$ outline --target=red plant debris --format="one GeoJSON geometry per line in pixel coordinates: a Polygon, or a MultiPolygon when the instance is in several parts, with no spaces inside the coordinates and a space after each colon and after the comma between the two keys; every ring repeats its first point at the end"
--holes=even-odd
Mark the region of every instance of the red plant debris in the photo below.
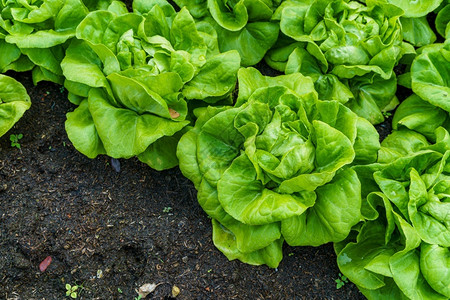
{"type": "Polygon", "coordinates": [[[41,272],[44,272],[50,264],[52,261],[52,260],[51,256],[46,257],[41,263],[40,262],[39,268],[41,272]]]}

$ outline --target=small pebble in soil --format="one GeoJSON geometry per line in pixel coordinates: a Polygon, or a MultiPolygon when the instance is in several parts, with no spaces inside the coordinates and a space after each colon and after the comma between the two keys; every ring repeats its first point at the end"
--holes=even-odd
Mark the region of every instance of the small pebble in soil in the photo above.
{"type": "Polygon", "coordinates": [[[112,158],[111,159],[111,165],[115,171],[119,173],[120,171],[120,161],[118,159],[112,158]]]}
{"type": "Polygon", "coordinates": [[[135,291],[139,294],[139,295],[141,298],[145,298],[146,296],[154,291],[158,285],[162,284],[160,283],[157,284],[153,283],[148,283],[143,285],[139,288],[140,289],[135,291]]]}
{"type": "Polygon", "coordinates": [[[180,293],[180,290],[175,284],[172,288],[172,296],[173,298],[177,297],[180,293]]]}

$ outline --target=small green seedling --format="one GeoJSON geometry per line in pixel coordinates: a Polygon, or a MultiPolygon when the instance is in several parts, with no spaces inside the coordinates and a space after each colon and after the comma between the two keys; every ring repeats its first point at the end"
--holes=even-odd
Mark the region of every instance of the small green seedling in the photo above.
{"type": "Polygon", "coordinates": [[[19,135],[12,134],[10,135],[11,147],[15,147],[19,149],[21,149],[21,144],[20,146],[19,140],[23,138],[23,134],[17,134],[19,135]]]}
{"type": "Polygon", "coordinates": [[[347,283],[348,283],[348,278],[346,276],[341,274],[340,272],[339,274],[339,278],[335,280],[336,284],[336,289],[340,289],[341,288],[347,283]]]}
{"type": "Polygon", "coordinates": [[[65,285],[66,289],[66,296],[70,297],[74,299],[76,299],[79,293],[83,287],[79,285],[73,285],[67,284],[65,285]]]}
{"type": "Polygon", "coordinates": [[[164,207],[163,212],[165,213],[169,213],[172,209],[172,207],[164,207]]]}

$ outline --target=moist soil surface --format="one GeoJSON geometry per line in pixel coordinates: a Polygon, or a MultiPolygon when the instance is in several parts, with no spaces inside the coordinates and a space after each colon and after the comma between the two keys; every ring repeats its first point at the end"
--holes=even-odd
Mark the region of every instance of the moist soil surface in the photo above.
{"type": "Polygon", "coordinates": [[[332,244],[316,247],[283,247],[284,258],[277,269],[247,265],[238,261],[230,261],[213,245],[211,221],[198,205],[193,184],[182,175],[178,168],[160,172],[154,170],[135,159],[120,159],[120,172],[106,156],[89,159],[77,151],[68,139],[64,128],[65,114],[75,108],[67,99],[66,91],[56,84],[42,82],[33,87],[30,73],[8,73],[26,86],[32,101],[32,107],[17,124],[0,140],[0,299],[67,299],[65,284],[81,285],[77,299],[133,299],[137,296],[136,289],[147,283],[159,284],[146,299],[171,299],[173,286],[179,287],[180,292],[176,299],[365,299],[351,282],[337,290],[335,280],[340,276],[332,244]],[[11,146],[10,134],[23,134],[19,149],[11,146]],[[49,256],[53,260],[44,272],[40,271],[39,264],[49,256]]]}

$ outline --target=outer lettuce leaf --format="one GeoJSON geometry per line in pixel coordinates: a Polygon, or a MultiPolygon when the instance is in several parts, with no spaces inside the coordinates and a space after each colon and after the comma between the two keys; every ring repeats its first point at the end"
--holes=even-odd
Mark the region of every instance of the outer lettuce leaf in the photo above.
{"type": "Polygon", "coordinates": [[[404,16],[410,18],[414,18],[421,17],[426,15],[434,10],[439,7],[439,6],[443,0],[420,0],[411,2],[407,0],[387,0],[388,2],[397,6],[401,8],[404,12],[404,16]]]}
{"type": "Polygon", "coordinates": [[[111,74],[108,79],[112,83],[113,99],[100,89],[91,89],[89,96],[73,113],[69,113],[66,128],[69,137],[79,151],[91,158],[104,153],[116,158],[122,157],[127,158],[141,154],[153,143],[165,136],[171,136],[187,125],[189,121],[183,121],[184,117],[178,113],[177,118],[172,119],[170,110],[165,101],[158,95],[132,79],[115,74],[111,74]],[[122,103],[120,105],[114,103],[122,103]]]}
{"type": "Polygon", "coordinates": [[[235,235],[213,219],[213,241],[216,247],[230,260],[238,259],[246,264],[257,265],[265,264],[270,267],[275,268],[278,266],[282,258],[281,248],[283,243],[283,239],[275,240],[273,243],[266,247],[253,252],[246,253],[239,251],[236,245],[236,239],[235,235]]]}
{"type": "Polygon", "coordinates": [[[435,21],[435,26],[438,33],[442,36],[447,39],[450,38],[450,5],[448,2],[437,14],[435,21]]]}
{"type": "Polygon", "coordinates": [[[177,152],[183,174],[193,181],[198,191],[198,200],[202,207],[214,221],[214,243],[230,259],[238,259],[253,264],[266,264],[275,268],[281,258],[281,247],[283,239],[292,245],[318,245],[331,241],[338,241],[345,238],[353,225],[360,221],[360,185],[355,172],[341,169],[355,161],[355,149],[362,146],[362,142],[372,145],[358,158],[362,161],[374,162],[379,146],[377,132],[369,128],[370,124],[358,117],[342,104],[334,101],[319,101],[311,79],[298,74],[275,77],[265,77],[253,68],[239,70],[239,96],[235,107],[205,108],[195,111],[198,118],[194,127],[181,138],[177,152]],[[274,258],[269,260],[265,251],[275,251],[274,258]]]}
{"type": "Polygon", "coordinates": [[[29,65],[26,62],[20,63],[17,67],[14,63],[27,58],[23,56],[20,50],[16,45],[7,43],[0,37],[0,51],[2,54],[0,57],[0,71],[1,73],[5,72],[9,70],[20,71],[26,71],[31,70],[35,65],[29,61],[29,65]]]}
{"type": "Polygon", "coordinates": [[[412,89],[419,97],[435,106],[439,107],[448,112],[450,112],[450,68],[448,68],[450,61],[450,42],[448,41],[444,44],[436,44],[422,50],[422,52],[413,62],[411,68],[412,89]]]}
{"type": "Polygon", "coordinates": [[[420,267],[426,280],[434,290],[438,292],[447,297],[450,297],[450,274],[449,247],[442,247],[438,245],[432,245],[425,243],[421,243],[420,267]]]}
{"type": "Polygon", "coordinates": [[[437,39],[427,20],[426,16],[435,9],[439,7],[443,0],[421,0],[417,1],[397,0],[388,0],[388,2],[399,7],[404,11],[404,15],[400,18],[403,29],[403,36],[404,40],[417,47],[421,47],[432,43],[437,39]]]}
{"type": "Polygon", "coordinates": [[[179,7],[183,7],[186,6],[191,14],[194,18],[200,18],[204,17],[209,13],[207,4],[207,0],[174,0],[174,1],[179,7]]]}
{"type": "Polygon", "coordinates": [[[339,241],[345,239],[349,233],[347,227],[341,224],[354,224],[358,222],[360,217],[360,183],[355,172],[347,168],[347,170],[337,174],[330,183],[316,189],[317,199],[313,207],[305,213],[298,216],[287,219],[282,222],[282,234],[288,244],[293,245],[308,245],[317,246],[332,241],[339,241]],[[337,198],[342,200],[338,203],[333,200],[337,198]],[[302,235],[297,233],[302,231],[302,235]]]}
{"type": "Polygon", "coordinates": [[[435,34],[429,25],[426,16],[418,17],[419,18],[414,17],[410,18],[402,17],[401,20],[403,31],[403,36],[404,40],[408,42],[417,47],[421,47],[430,44],[434,43],[436,40],[436,36],[435,34]]]}
{"type": "Polygon", "coordinates": [[[265,54],[275,43],[278,37],[279,28],[278,24],[267,22],[254,22],[249,24],[239,31],[229,31],[219,27],[215,27],[218,33],[219,46],[221,51],[237,50],[241,57],[241,66],[251,66],[256,64],[263,59],[265,54]]]}
{"type": "Polygon", "coordinates": [[[175,10],[171,4],[170,4],[165,0],[154,0],[150,1],[144,0],[136,0],[132,2],[133,10],[133,11],[140,14],[145,14],[151,11],[154,6],[158,6],[163,10],[165,15],[168,16],[175,14],[175,10]]]}
{"type": "Polygon", "coordinates": [[[383,163],[389,163],[404,156],[417,152],[429,146],[429,143],[426,138],[422,135],[416,132],[402,128],[397,131],[394,131],[386,137],[383,141],[382,146],[378,154],[378,162],[383,163]]]}
{"type": "Polygon", "coordinates": [[[400,104],[395,113],[392,121],[393,129],[397,129],[403,127],[403,126],[422,134],[431,141],[436,141],[435,130],[440,127],[450,128],[450,115],[447,111],[435,106],[428,102],[423,100],[417,95],[414,94],[409,97],[400,104]]]}
{"type": "Polygon", "coordinates": [[[348,81],[348,84],[353,95],[353,98],[349,100],[346,104],[350,109],[373,124],[377,124],[383,122],[384,118],[384,112],[392,110],[397,106],[399,102],[395,94],[397,90],[397,82],[395,76],[393,76],[389,79],[385,80],[378,76],[369,74],[361,77],[356,77],[348,81]]]}
{"type": "Polygon", "coordinates": [[[30,97],[28,95],[25,88],[19,82],[12,78],[4,75],[0,75],[0,136],[4,135],[8,130],[12,128],[15,123],[21,118],[25,111],[29,109],[31,105],[30,97]]]}
{"type": "Polygon", "coordinates": [[[67,113],[66,117],[65,128],[69,138],[74,145],[76,145],[76,149],[83,154],[90,158],[94,158],[100,154],[106,154],[106,151],[96,129],[92,116],[89,110],[89,104],[87,99],[83,100],[73,112],[67,113]]]}

